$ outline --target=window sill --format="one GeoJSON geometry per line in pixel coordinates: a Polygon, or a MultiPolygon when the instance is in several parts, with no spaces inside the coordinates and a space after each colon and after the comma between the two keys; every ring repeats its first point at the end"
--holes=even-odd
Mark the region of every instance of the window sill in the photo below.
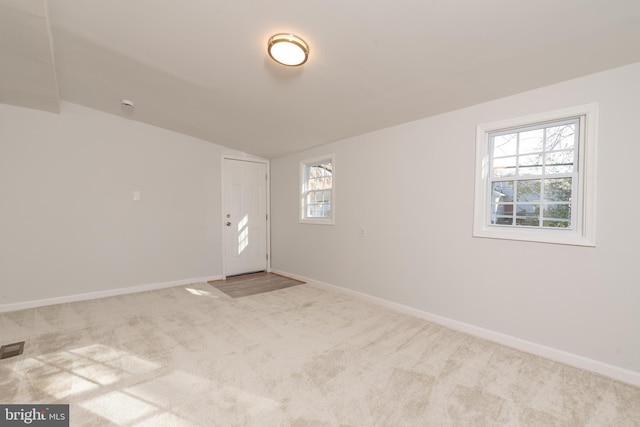
{"type": "Polygon", "coordinates": [[[519,228],[517,229],[502,227],[487,226],[473,232],[473,237],[509,240],[513,240],[554,244],[592,247],[596,247],[595,239],[577,233],[571,230],[547,230],[519,228]]]}
{"type": "Polygon", "coordinates": [[[300,219],[299,222],[301,224],[324,225],[335,225],[335,220],[333,219],[300,219]]]}

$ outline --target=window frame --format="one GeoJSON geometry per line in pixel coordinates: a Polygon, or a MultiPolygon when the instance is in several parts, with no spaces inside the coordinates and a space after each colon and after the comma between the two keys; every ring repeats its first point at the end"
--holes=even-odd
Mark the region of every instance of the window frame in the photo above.
{"type": "MultiPolygon", "coordinates": [[[[478,125],[476,131],[476,164],[473,237],[526,241],[595,247],[596,243],[597,146],[598,104],[592,103],[579,106],[532,115],[478,125]],[[561,229],[500,225],[491,225],[491,176],[490,165],[491,161],[490,134],[533,126],[573,119],[579,118],[579,135],[574,148],[577,152],[576,175],[579,183],[573,185],[572,198],[576,198],[572,215],[573,229],[561,229]]],[[[546,179],[543,174],[540,179],[546,179]]]]}
{"type": "Polygon", "coordinates": [[[299,208],[299,222],[303,224],[328,225],[335,225],[335,211],[336,189],[336,173],[335,154],[328,154],[330,155],[319,156],[312,158],[301,160],[299,164],[299,192],[300,196],[298,210],[299,208]],[[309,166],[330,160],[332,166],[331,183],[331,196],[330,200],[331,216],[327,218],[308,217],[305,215],[306,211],[306,202],[308,175],[308,170],[309,166]]]}

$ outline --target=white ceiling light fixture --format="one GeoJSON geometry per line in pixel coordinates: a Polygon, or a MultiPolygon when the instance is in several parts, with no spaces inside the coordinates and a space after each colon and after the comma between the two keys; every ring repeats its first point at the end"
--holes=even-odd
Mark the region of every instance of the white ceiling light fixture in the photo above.
{"type": "Polygon", "coordinates": [[[270,57],[275,61],[286,66],[299,66],[303,64],[307,61],[309,52],[308,44],[302,39],[295,35],[287,33],[280,33],[271,37],[268,42],[268,52],[270,57]]]}

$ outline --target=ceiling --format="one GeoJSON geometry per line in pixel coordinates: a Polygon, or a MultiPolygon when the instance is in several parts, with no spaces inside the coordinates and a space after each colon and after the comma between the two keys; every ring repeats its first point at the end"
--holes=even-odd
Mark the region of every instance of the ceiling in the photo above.
{"type": "Polygon", "coordinates": [[[576,77],[640,61],[640,0],[329,0],[315,1],[285,0],[259,1],[171,0],[0,0],[0,102],[58,113],[60,99],[168,129],[264,157],[272,158],[359,134],[434,115],[576,77]],[[310,60],[300,68],[282,67],[267,58],[266,45],[269,36],[279,32],[293,32],[310,44],[310,60]],[[128,111],[120,105],[123,98],[132,100],[136,106],[128,111]]]}

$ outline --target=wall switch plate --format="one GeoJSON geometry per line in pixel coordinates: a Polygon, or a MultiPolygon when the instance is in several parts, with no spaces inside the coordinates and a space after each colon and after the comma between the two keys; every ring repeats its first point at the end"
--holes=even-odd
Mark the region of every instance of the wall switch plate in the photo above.
{"type": "Polygon", "coordinates": [[[141,195],[140,191],[133,191],[133,200],[135,201],[139,201],[141,199],[141,195]]]}

